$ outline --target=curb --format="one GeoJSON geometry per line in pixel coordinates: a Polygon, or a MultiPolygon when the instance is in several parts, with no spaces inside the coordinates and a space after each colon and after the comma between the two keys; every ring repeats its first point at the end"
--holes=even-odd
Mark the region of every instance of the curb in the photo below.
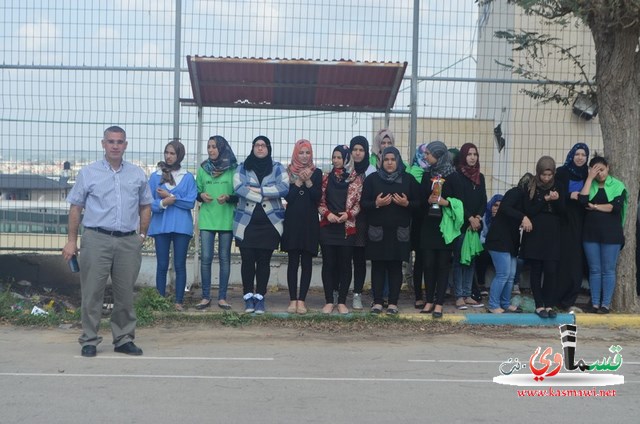
{"type": "Polygon", "coordinates": [[[621,327],[628,328],[640,328],[640,315],[636,314],[610,314],[606,315],[588,314],[576,314],[576,323],[582,327],[600,327],[617,328],[621,327]]]}
{"type": "MultiPolygon", "coordinates": [[[[441,320],[470,325],[494,325],[552,327],[556,327],[563,324],[576,324],[582,327],[619,328],[640,328],[640,315],[636,314],[610,314],[605,316],[593,314],[573,314],[569,313],[559,314],[553,319],[543,319],[532,313],[508,314],[489,314],[476,313],[460,315],[456,314],[445,314],[441,320]]],[[[434,320],[430,315],[412,314],[402,315],[402,318],[413,320],[434,320]]]]}
{"type": "MultiPolygon", "coordinates": [[[[558,314],[556,318],[550,319],[543,319],[533,313],[516,313],[494,314],[474,313],[472,314],[463,314],[459,315],[447,314],[443,316],[442,320],[468,325],[497,325],[520,326],[547,326],[554,327],[564,324],[576,324],[576,319],[574,314],[558,314]]],[[[404,315],[403,318],[418,320],[435,320],[429,315],[414,315],[404,315]]]]}
{"type": "MultiPolygon", "coordinates": [[[[605,316],[593,314],[579,314],[563,313],[552,319],[542,319],[534,313],[519,313],[491,314],[479,313],[457,314],[446,314],[440,319],[434,319],[430,314],[408,313],[397,316],[398,318],[415,321],[436,321],[469,325],[513,326],[554,327],[565,324],[576,324],[583,327],[618,328],[640,328],[640,314],[610,314],[605,316]]],[[[291,314],[287,312],[268,312],[264,315],[281,319],[293,319],[312,316],[328,316],[323,314],[311,312],[305,315],[291,314]]],[[[366,315],[361,312],[355,313],[351,312],[345,315],[333,314],[329,316],[339,319],[346,319],[366,315]]],[[[378,319],[392,319],[397,318],[381,314],[378,319]]],[[[224,311],[209,312],[222,315],[224,311]]],[[[249,314],[256,318],[260,315],[249,314]]]]}

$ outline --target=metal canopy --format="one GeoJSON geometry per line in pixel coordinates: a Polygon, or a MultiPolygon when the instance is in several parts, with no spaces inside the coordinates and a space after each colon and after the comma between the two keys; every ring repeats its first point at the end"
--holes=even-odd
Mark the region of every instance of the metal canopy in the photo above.
{"type": "Polygon", "coordinates": [[[263,108],[276,109],[356,111],[361,112],[388,112],[394,103],[408,62],[392,63],[340,61],[327,61],[245,58],[226,58],[187,56],[187,60],[195,103],[200,107],[263,108]]]}

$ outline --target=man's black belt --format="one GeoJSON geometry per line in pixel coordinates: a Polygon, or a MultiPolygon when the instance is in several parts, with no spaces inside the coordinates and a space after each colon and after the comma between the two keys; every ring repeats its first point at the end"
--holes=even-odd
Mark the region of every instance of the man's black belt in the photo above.
{"type": "Polygon", "coordinates": [[[132,235],[136,233],[136,231],[124,232],[107,230],[99,227],[85,227],[85,229],[87,229],[92,230],[97,232],[115,237],[123,237],[132,235]]]}

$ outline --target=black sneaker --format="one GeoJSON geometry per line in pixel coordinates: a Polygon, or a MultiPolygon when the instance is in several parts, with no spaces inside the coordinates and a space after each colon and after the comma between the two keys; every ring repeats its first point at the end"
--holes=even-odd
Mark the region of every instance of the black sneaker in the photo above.
{"type": "Polygon", "coordinates": [[[597,312],[599,314],[609,314],[610,312],[609,308],[603,306],[599,308],[597,312]]]}

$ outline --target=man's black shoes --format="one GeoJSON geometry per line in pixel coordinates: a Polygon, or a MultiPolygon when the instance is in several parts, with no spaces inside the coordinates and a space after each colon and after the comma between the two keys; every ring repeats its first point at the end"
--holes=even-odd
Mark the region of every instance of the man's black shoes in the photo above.
{"type": "Polygon", "coordinates": [[[92,345],[86,345],[82,347],[81,352],[81,356],[86,357],[95,357],[96,355],[96,346],[92,345]]]}
{"type": "Polygon", "coordinates": [[[116,352],[131,355],[139,356],[143,354],[143,351],[132,342],[128,342],[120,346],[115,347],[114,350],[116,352]]]}

